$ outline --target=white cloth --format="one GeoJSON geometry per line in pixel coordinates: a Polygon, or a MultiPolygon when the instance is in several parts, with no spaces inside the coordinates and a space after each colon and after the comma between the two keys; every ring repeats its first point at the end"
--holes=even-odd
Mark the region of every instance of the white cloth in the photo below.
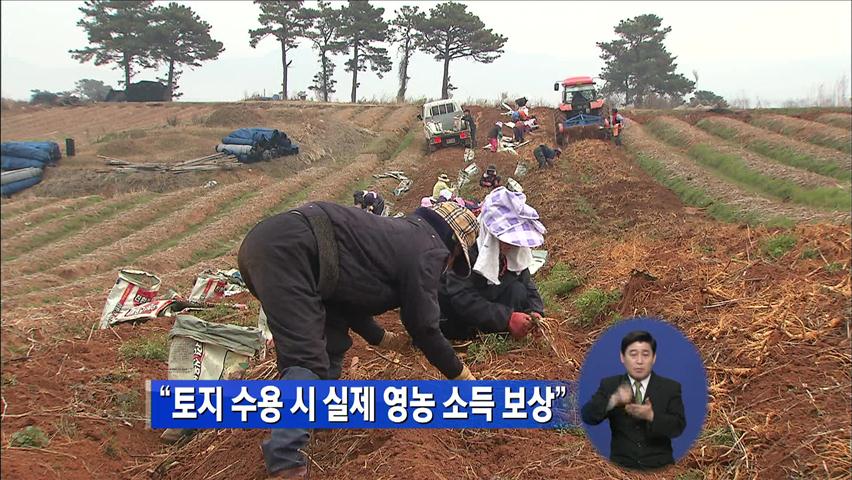
{"type": "MultiPolygon", "coordinates": [[[[480,231],[477,239],[478,253],[477,259],[474,265],[473,270],[484,277],[492,285],[499,285],[500,261],[500,240],[485,227],[484,223],[480,223],[480,231]]],[[[514,246],[506,253],[507,265],[508,270],[517,273],[529,268],[533,261],[532,249],[528,247],[518,247],[514,246]]]]}

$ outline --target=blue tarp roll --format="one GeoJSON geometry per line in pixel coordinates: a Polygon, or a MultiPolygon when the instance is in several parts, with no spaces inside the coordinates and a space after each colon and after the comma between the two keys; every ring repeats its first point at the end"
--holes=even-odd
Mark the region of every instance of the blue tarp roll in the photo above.
{"type": "Polygon", "coordinates": [[[0,186],[0,195],[5,196],[9,196],[13,194],[21,191],[31,187],[37,184],[41,181],[41,177],[39,176],[25,179],[0,186]]]}
{"type": "Polygon", "coordinates": [[[246,163],[271,159],[279,156],[297,154],[299,150],[297,145],[293,144],[285,133],[276,129],[260,128],[243,128],[234,131],[222,139],[222,144],[217,146],[217,151],[230,153],[236,155],[241,163],[246,163]]]}
{"type": "Polygon", "coordinates": [[[54,160],[51,155],[51,149],[43,146],[43,142],[8,142],[0,144],[0,155],[39,160],[43,163],[49,163],[54,160]],[[34,143],[39,144],[39,146],[32,145],[34,143]]]}
{"type": "Polygon", "coordinates": [[[3,171],[0,175],[0,185],[4,185],[13,183],[22,180],[34,177],[39,177],[43,175],[43,170],[39,168],[24,168],[26,169],[21,169],[9,171],[3,171]]]}
{"type": "Polygon", "coordinates": [[[285,133],[275,129],[261,128],[243,128],[234,131],[222,139],[222,143],[227,144],[247,145],[260,146],[264,148],[268,148],[278,146],[288,146],[291,142],[285,133]]]}
{"type": "Polygon", "coordinates": [[[14,170],[31,167],[42,168],[44,167],[46,162],[34,159],[8,155],[3,154],[0,158],[0,170],[14,170]]]}
{"type": "Polygon", "coordinates": [[[55,161],[61,159],[61,153],[60,146],[56,142],[46,141],[32,141],[30,142],[6,142],[9,143],[20,143],[28,145],[38,149],[48,151],[50,155],[51,159],[55,161]]]}

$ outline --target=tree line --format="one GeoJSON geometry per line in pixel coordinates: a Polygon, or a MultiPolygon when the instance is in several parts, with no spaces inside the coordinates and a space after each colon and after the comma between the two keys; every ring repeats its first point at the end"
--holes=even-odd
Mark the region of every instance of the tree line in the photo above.
{"type": "MultiPolygon", "coordinates": [[[[288,56],[304,38],[317,53],[320,67],[310,87],[323,102],[336,92],[335,56],[346,55],[345,70],[351,73],[351,101],[356,103],[359,73],[369,70],[381,78],[392,69],[391,55],[385,45],[397,45],[400,59],[398,100],[403,101],[406,95],[410,57],[418,50],[430,54],[443,63],[442,97],[447,98],[452,87],[449,81],[449,65],[452,60],[467,58],[483,63],[491,63],[501,55],[507,38],[486,28],[483,22],[463,4],[452,2],[441,3],[425,13],[416,6],[402,6],[391,21],[384,20],[385,8],[373,6],[369,1],[351,1],[336,8],[328,1],[319,1],[316,8],[307,8],[301,0],[255,0],[260,10],[258,21],[261,27],[249,30],[250,46],[255,47],[268,36],[280,43],[282,71],[282,97],[288,99],[288,71],[293,65],[288,56]]],[[[166,6],[155,6],[153,1],[86,0],[80,10],[85,16],[78,23],[87,33],[89,45],[80,49],[70,50],[71,56],[82,63],[94,60],[95,65],[112,64],[124,72],[124,86],[128,85],[138,69],[167,66],[167,77],[162,79],[171,93],[175,95],[178,79],[184,67],[198,67],[203,61],[216,60],[225,47],[210,36],[210,25],[200,19],[190,7],[171,3],[166,6]]]]}
{"type": "MultiPolygon", "coordinates": [[[[338,57],[344,56],[344,70],[351,75],[350,100],[356,102],[360,76],[368,70],[381,78],[393,69],[392,54],[387,47],[396,48],[398,76],[397,101],[404,101],[408,88],[410,59],[417,52],[427,53],[442,64],[441,98],[448,98],[455,87],[451,84],[450,63],[463,58],[490,64],[502,55],[507,38],[489,28],[463,4],[449,1],[422,12],[418,6],[405,5],[395,11],[392,19],[384,20],[385,9],[364,0],[336,3],[320,0],[314,8],[306,7],[301,0],[254,0],[259,9],[258,28],[249,29],[249,45],[254,48],[267,37],[279,43],[281,57],[281,92],[284,99],[288,98],[288,73],[292,67],[292,52],[305,40],[316,53],[319,67],[309,87],[321,101],[327,101],[337,90],[334,74],[338,57]]],[[[79,10],[85,15],[78,23],[88,34],[88,46],[68,51],[80,62],[94,61],[95,65],[110,65],[123,70],[125,87],[139,69],[166,67],[164,81],[172,97],[178,96],[177,84],[183,69],[198,67],[203,62],[217,59],[224,50],[223,44],[210,36],[210,26],[189,7],[172,2],[167,5],[157,4],[150,0],[87,0],[79,10]]],[[[603,92],[618,99],[619,103],[640,106],[659,98],[675,105],[683,103],[683,98],[694,91],[698,76],[694,71],[695,82],[676,72],[676,57],[666,50],[664,40],[672,27],[663,27],[662,18],[651,13],[620,21],[614,29],[617,39],[597,43],[605,66],[599,76],[603,81],[603,92]]],[[[725,100],[708,90],[700,90],[692,100],[693,104],[708,102],[721,103],[725,100]]]]}

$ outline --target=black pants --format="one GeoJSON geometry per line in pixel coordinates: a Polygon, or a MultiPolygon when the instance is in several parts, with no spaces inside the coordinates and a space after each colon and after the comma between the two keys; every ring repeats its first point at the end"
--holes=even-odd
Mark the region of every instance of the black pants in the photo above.
{"type": "Polygon", "coordinates": [[[270,218],[257,225],[248,233],[241,246],[238,256],[239,269],[251,293],[260,300],[266,314],[276,347],[279,373],[290,367],[298,366],[313,371],[319,378],[330,379],[339,377],[339,364],[352,343],[346,322],[335,310],[329,312],[318,291],[318,258],[316,240],[306,220],[297,214],[285,213],[270,218]]]}
{"type": "MultiPolygon", "coordinates": [[[[238,256],[239,270],[251,293],[260,300],[266,314],[276,349],[279,378],[292,380],[337,379],[341,374],[344,353],[353,345],[343,310],[325,304],[318,291],[319,265],[316,239],[307,221],[297,214],[284,213],[263,221],[252,229],[243,241],[238,256]]],[[[273,429],[271,438],[264,441],[262,447],[267,469],[271,473],[305,464],[306,460],[301,451],[308,445],[310,433],[307,429],[273,429]]]]}
{"type": "Polygon", "coordinates": [[[534,156],[537,161],[539,168],[544,168],[544,166],[552,167],[553,163],[551,159],[547,159],[543,153],[539,150],[534,150],[534,156]]]}

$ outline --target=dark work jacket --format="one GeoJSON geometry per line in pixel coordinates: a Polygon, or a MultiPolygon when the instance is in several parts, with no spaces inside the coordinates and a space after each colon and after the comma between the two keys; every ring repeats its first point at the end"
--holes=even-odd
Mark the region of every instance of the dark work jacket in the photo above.
{"type": "Polygon", "coordinates": [[[557,156],[554,150],[543,144],[541,144],[536,148],[534,152],[534,156],[538,157],[537,152],[544,158],[552,160],[557,156]]]}
{"type": "Polygon", "coordinates": [[[489,175],[485,172],[481,177],[479,183],[480,186],[486,188],[498,188],[501,184],[501,177],[498,175],[489,175]]]}
{"type": "Polygon", "coordinates": [[[429,362],[449,378],[458,377],[463,367],[448,341],[443,336],[439,328],[440,311],[437,298],[441,277],[450,252],[428,221],[415,214],[400,218],[381,217],[362,210],[325,202],[312,202],[326,211],[333,228],[339,255],[339,279],[334,293],[322,301],[358,321],[350,323],[350,327],[371,344],[378,344],[384,332],[371,317],[400,307],[401,321],[417,347],[422,350],[429,362]]]}
{"type": "MultiPolygon", "coordinates": [[[[439,298],[442,316],[454,322],[464,323],[471,328],[483,333],[507,332],[509,316],[514,311],[512,307],[494,301],[503,295],[505,290],[511,288],[516,283],[520,283],[527,290],[527,304],[526,313],[535,312],[544,314],[544,304],[527,268],[521,272],[517,273],[506,270],[500,277],[500,285],[489,285],[487,279],[474,271],[467,279],[452,272],[447,273],[439,291],[439,298]]],[[[476,253],[475,247],[471,252],[471,263],[475,263],[476,253]]]]}
{"type": "Polygon", "coordinates": [[[644,398],[651,401],[654,414],[653,423],[635,418],[627,413],[622,405],[607,412],[606,408],[610,397],[622,382],[630,383],[627,374],[604,378],[595,394],[582,408],[582,419],[587,424],[596,425],[608,418],[612,433],[611,446],[611,461],[629,468],[640,469],[653,469],[674,463],[671,439],[680,435],[686,426],[686,422],[680,384],[675,381],[658,375],[652,372],[644,398]]]}
{"type": "Polygon", "coordinates": [[[370,212],[369,207],[372,207],[371,213],[377,215],[381,215],[384,211],[385,207],[385,203],[383,198],[377,192],[369,191],[364,195],[363,199],[362,208],[366,209],[370,212]]]}
{"type": "Polygon", "coordinates": [[[468,125],[470,129],[472,134],[475,134],[476,128],[475,120],[473,119],[472,115],[468,114],[466,114],[462,116],[462,120],[464,120],[468,125]]]}
{"type": "Polygon", "coordinates": [[[488,133],[487,138],[500,138],[502,129],[495,125],[491,127],[488,133]]]}

